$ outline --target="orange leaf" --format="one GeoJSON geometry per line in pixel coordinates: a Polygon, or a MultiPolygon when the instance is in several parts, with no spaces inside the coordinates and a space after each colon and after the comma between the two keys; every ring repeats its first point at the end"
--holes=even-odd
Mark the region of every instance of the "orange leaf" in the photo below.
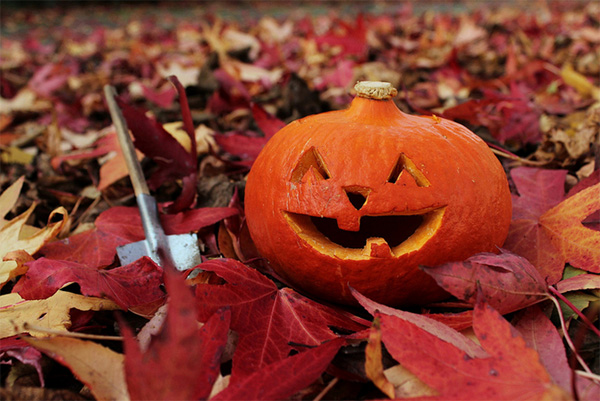
{"type": "Polygon", "coordinates": [[[600,232],[585,227],[581,222],[588,216],[600,209],[600,184],[596,184],[568,198],[542,215],[540,221],[552,243],[559,251],[564,260],[577,268],[593,272],[600,273],[600,232]]]}
{"type": "Polygon", "coordinates": [[[379,318],[376,317],[370,330],[369,335],[369,340],[365,352],[365,369],[367,377],[385,394],[392,400],[395,396],[394,385],[387,379],[383,372],[381,338],[381,331],[379,318]]]}

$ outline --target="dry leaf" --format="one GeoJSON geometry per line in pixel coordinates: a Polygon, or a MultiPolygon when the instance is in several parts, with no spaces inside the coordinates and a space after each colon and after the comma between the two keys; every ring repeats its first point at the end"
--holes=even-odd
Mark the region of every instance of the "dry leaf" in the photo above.
{"type": "Polygon", "coordinates": [[[7,282],[13,278],[25,273],[26,269],[23,265],[19,265],[16,261],[10,260],[5,260],[6,255],[10,252],[22,250],[32,255],[36,253],[40,248],[58,235],[68,219],[68,213],[62,206],[56,209],[49,215],[48,222],[53,221],[56,215],[63,215],[60,221],[48,224],[48,226],[38,231],[31,235],[26,235],[24,239],[22,230],[35,208],[35,204],[32,204],[30,208],[19,216],[4,225],[0,230],[0,271],[0,288],[7,282]]]}
{"type": "Polygon", "coordinates": [[[59,291],[50,298],[39,300],[24,300],[16,292],[0,296],[0,339],[27,332],[34,336],[44,337],[48,334],[41,332],[37,332],[32,329],[26,329],[25,324],[47,330],[59,330],[66,331],[71,325],[70,309],[76,309],[84,311],[116,310],[120,308],[113,302],[105,299],[84,296],[63,291],[59,291]]]}
{"type": "Polygon", "coordinates": [[[97,401],[108,400],[129,400],[124,371],[124,356],[96,343],[68,337],[54,337],[44,339],[24,338],[31,345],[70,369],[76,377],[88,387],[97,401]]]}
{"type": "Polygon", "coordinates": [[[399,364],[387,369],[383,372],[388,381],[393,385],[396,398],[421,397],[428,396],[433,396],[438,394],[435,390],[428,386],[409,370],[399,364]]]}
{"type": "Polygon", "coordinates": [[[379,317],[375,317],[373,324],[369,332],[369,339],[365,351],[365,371],[368,378],[385,394],[391,399],[395,398],[394,386],[388,379],[384,373],[382,362],[381,329],[379,317]]]}

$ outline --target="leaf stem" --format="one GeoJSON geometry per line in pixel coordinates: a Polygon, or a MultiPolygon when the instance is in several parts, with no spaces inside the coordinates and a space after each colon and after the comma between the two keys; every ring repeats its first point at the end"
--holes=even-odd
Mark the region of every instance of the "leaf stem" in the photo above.
{"type": "Polygon", "coordinates": [[[589,379],[597,383],[598,384],[600,384],[600,375],[594,374],[579,370],[575,370],[576,375],[582,377],[589,379]]]}
{"type": "Polygon", "coordinates": [[[512,160],[516,161],[524,165],[535,166],[542,166],[548,163],[544,161],[533,161],[522,158],[503,149],[495,145],[488,143],[488,145],[493,153],[499,156],[512,160]]]}
{"type": "Polygon", "coordinates": [[[574,305],[562,294],[556,289],[552,286],[548,286],[549,290],[551,293],[562,301],[577,314],[586,325],[600,338],[600,330],[574,305]]]}
{"type": "Polygon", "coordinates": [[[569,346],[577,360],[583,369],[589,374],[594,374],[581,357],[577,351],[576,347],[574,345],[566,327],[563,313],[557,298],[550,296],[549,298],[555,305],[557,309],[559,315],[559,319],[564,336],[565,340],[569,346]]]}
{"type": "Polygon", "coordinates": [[[320,393],[315,397],[313,401],[321,401],[323,398],[339,380],[337,377],[334,377],[320,393]]]}

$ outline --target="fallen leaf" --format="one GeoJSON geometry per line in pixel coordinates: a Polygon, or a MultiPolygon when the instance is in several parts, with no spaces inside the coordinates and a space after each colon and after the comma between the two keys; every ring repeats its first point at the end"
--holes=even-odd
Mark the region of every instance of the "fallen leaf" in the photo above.
{"type": "Polygon", "coordinates": [[[394,386],[387,378],[384,372],[382,361],[381,330],[379,319],[376,316],[369,331],[369,339],[365,351],[365,371],[366,375],[375,385],[378,388],[391,399],[395,398],[395,391],[394,386]]]}
{"type": "Polygon", "coordinates": [[[18,92],[16,96],[11,99],[0,98],[0,108],[3,113],[12,113],[20,111],[40,111],[49,109],[53,104],[47,99],[40,99],[37,95],[31,88],[25,87],[18,92]]]}
{"type": "Polygon", "coordinates": [[[41,353],[20,338],[14,337],[0,338],[0,364],[4,364],[6,362],[1,362],[11,358],[15,358],[24,364],[33,366],[36,369],[41,386],[44,387],[45,385],[41,362],[41,353]]]}
{"type": "Polygon", "coordinates": [[[104,268],[114,263],[116,252],[116,247],[131,242],[131,240],[106,233],[98,229],[93,229],[77,234],[73,235],[62,240],[48,243],[40,249],[39,254],[48,259],[78,263],[93,268],[104,268]]]}
{"type": "Polygon", "coordinates": [[[287,399],[317,380],[325,370],[345,340],[339,338],[328,341],[317,347],[266,365],[252,372],[248,376],[235,380],[233,376],[228,387],[214,396],[211,400],[239,400],[243,399],[252,400],[276,400],[287,399]]]}
{"type": "Polygon", "coordinates": [[[151,303],[161,300],[165,295],[161,288],[163,271],[149,257],[144,257],[132,263],[124,266],[108,270],[103,270],[72,262],[40,258],[27,264],[28,270],[24,277],[12,289],[25,299],[42,299],[50,297],[63,286],[68,283],[78,283],[83,295],[101,297],[112,300],[125,310],[135,306],[151,303]]]}
{"type": "Polygon", "coordinates": [[[0,156],[0,162],[7,164],[13,164],[28,165],[32,163],[35,157],[35,154],[29,153],[17,147],[10,147],[10,146],[2,149],[0,156]]]}
{"type": "Polygon", "coordinates": [[[14,206],[18,200],[24,181],[25,176],[22,176],[14,182],[4,191],[0,195],[0,229],[2,229],[4,225],[8,224],[10,221],[4,219],[14,206]]]}
{"type": "Polygon", "coordinates": [[[254,161],[268,140],[264,137],[250,136],[244,133],[232,132],[223,134],[218,134],[214,137],[216,142],[222,150],[241,159],[241,164],[251,166],[254,161]]]}
{"type": "Polygon", "coordinates": [[[429,386],[439,392],[439,399],[508,399],[512,400],[539,399],[572,399],[569,395],[556,385],[539,361],[539,355],[532,349],[527,347],[522,337],[504,320],[500,314],[483,302],[479,302],[475,308],[473,326],[477,338],[489,356],[482,358],[473,358],[461,350],[409,322],[393,316],[380,314],[383,341],[392,356],[429,386]]]}
{"type": "MultiPolygon", "coordinates": [[[[145,237],[138,207],[113,207],[100,214],[95,222],[96,228],[46,245],[40,250],[40,254],[50,259],[73,262],[90,267],[103,267],[113,264],[116,254],[116,247],[145,239],[145,237]]],[[[238,211],[232,208],[223,207],[221,208],[202,208],[190,210],[176,214],[160,214],[161,223],[167,235],[195,232],[216,223],[222,219],[236,215],[238,211]]]]}
{"type": "Polygon", "coordinates": [[[503,315],[526,307],[546,299],[548,293],[544,279],[535,268],[527,259],[505,251],[499,254],[482,253],[472,256],[462,262],[452,262],[434,267],[423,267],[424,271],[433,277],[440,286],[456,297],[469,303],[475,304],[480,291],[490,305],[503,315]]]}
{"type": "MultiPolygon", "coordinates": [[[[96,188],[101,191],[107,188],[114,183],[123,178],[129,176],[129,173],[122,150],[118,144],[117,136],[113,133],[105,136],[106,147],[101,150],[111,149],[114,154],[111,158],[105,161],[100,168],[100,179],[96,188]]],[[[136,155],[140,163],[144,156],[140,151],[135,150],[136,155]]]]}
{"type": "Polygon", "coordinates": [[[561,260],[569,263],[574,267],[600,274],[600,232],[584,227],[582,221],[587,217],[600,209],[600,184],[596,184],[573,195],[542,215],[539,220],[540,225],[547,231],[550,240],[561,260]]]}
{"type": "Polygon", "coordinates": [[[123,325],[125,356],[125,368],[128,389],[131,399],[176,400],[207,399],[219,373],[221,356],[227,340],[231,312],[227,309],[218,310],[200,329],[196,319],[196,315],[193,292],[186,284],[184,278],[173,272],[167,272],[166,277],[166,285],[169,296],[166,319],[160,331],[151,341],[147,350],[142,351],[129,328],[123,325]]]}
{"type": "Polygon", "coordinates": [[[596,100],[600,100],[600,88],[596,86],[589,80],[583,75],[574,70],[573,66],[567,62],[561,70],[560,74],[563,79],[565,83],[575,88],[578,92],[584,96],[589,96],[595,98],[596,100]]]}
{"type": "Polygon", "coordinates": [[[171,135],[156,121],[147,117],[144,113],[130,106],[119,98],[116,98],[117,102],[135,139],[133,144],[148,157],[152,158],[160,168],[151,176],[148,182],[151,187],[157,188],[167,180],[180,179],[191,175],[195,177],[197,166],[196,159],[171,135]]]}
{"type": "Polygon", "coordinates": [[[88,387],[96,400],[129,400],[123,365],[123,355],[115,352],[99,344],[74,338],[64,337],[57,337],[41,339],[25,337],[25,341],[34,347],[71,370],[76,377],[88,387]]]}
{"type": "Polygon", "coordinates": [[[566,391],[570,391],[572,380],[571,372],[562,338],[556,328],[540,308],[536,305],[519,312],[514,318],[511,323],[519,332],[525,341],[528,347],[535,350],[538,354],[542,363],[556,384],[566,391]]]}
{"type": "Polygon", "coordinates": [[[166,85],[159,89],[152,88],[143,84],[141,85],[145,99],[149,100],[157,105],[162,108],[167,108],[171,106],[177,95],[176,91],[171,85],[166,85]]]}
{"type": "Polygon", "coordinates": [[[581,290],[596,289],[600,289],[600,276],[595,274],[583,274],[572,277],[559,281],[556,285],[557,290],[562,293],[572,291],[581,290]]]}
{"type": "MultiPolygon", "coordinates": [[[[486,354],[478,345],[465,337],[456,330],[430,317],[396,309],[383,305],[371,300],[358,292],[351,287],[352,294],[359,302],[371,315],[376,316],[378,312],[404,320],[436,336],[444,341],[453,345],[467,354],[471,357],[484,357],[486,354]]],[[[469,316],[472,323],[472,315],[469,316]]]]}
{"type": "Polygon", "coordinates": [[[274,283],[257,271],[237,261],[229,259],[215,259],[202,263],[203,270],[214,272],[228,283],[223,285],[204,284],[196,286],[196,299],[200,321],[206,321],[215,311],[224,306],[230,306],[232,314],[231,329],[239,333],[239,340],[233,360],[232,380],[247,376],[266,366],[286,358],[293,349],[300,351],[338,337],[329,327],[355,332],[365,329],[368,323],[347,313],[318,303],[302,296],[288,288],[278,289],[274,283]]]}
{"type": "Polygon", "coordinates": [[[48,336],[47,334],[27,327],[31,326],[47,330],[68,330],[71,326],[70,309],[84,311],[115,310],[119,308],[113,301],[61,291],[57,292],[49,298],[38,300],[24,300],[18,293],[11,293],[0,296],[0,338],[4,338],[27,332],[36,337],[48,336]]]}
{"type": "Polygon", "coordinates": [[[255,121],[258,126],[263,133],[265,138],[269,139],[278,131],[285,126],[285,123],[274,116],[270,114],[261,106],[259,104],[253,103],[251,107],[252,114],[255,121]]]}
{"type": "Polygon", "coordinates": [[[62,207],[55,209],[50,215],[48,219],[49,223],[45,228],[38,230],[23,237],[23,229],[27,221],[35,209],[36,205],[32,204],[29,209],[5,224],[0,229],[0,288],[10,280],[26,272],[26,268],[13,260],[5,260],[7,253],[21,250],[31,255],[35,254],[42,246],[58,235],[67,222],[68,218],[67,210],[62,207]],[[57,215],[61,215],[62,219],[58,221],[51,223],[57,215]]]}
{"type": "Polygon", "coordinates": [[[552,236],[540,222],[541,216],[550,209],[560,203],[564,198],[564,182],[566,175],[566,170],[546,170],[537,168],[519,167],[511,170],[511,176],[521,196],[513,196],[513,217],[507,238],[503,246],[510,251],[527,259],[537,268],[544,277],[547,283],[553,285],[561,279],[565,260],[552,242],[552,236]]]}
{"type": "Polygon", "coordinates": [[[388,381],[393,385],[394,389],[395,398],[408,398],[432,396],[438,395],[438,393],[424,383],[415,375],[403,366],[399,364],[387,369],[383,372],[388,381]]]}

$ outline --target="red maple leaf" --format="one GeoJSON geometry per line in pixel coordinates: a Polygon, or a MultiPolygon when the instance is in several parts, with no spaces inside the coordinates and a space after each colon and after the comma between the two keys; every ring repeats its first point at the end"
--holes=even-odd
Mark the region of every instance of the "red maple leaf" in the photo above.
{"type": "Polygon", "coordinates": [[[76,283],[80,286],[82,295],[108,298],[126,310],[132,307],[152,303],[158,301],[164,297],[164,293],[161,289],[163,271],[151,259],[144,257],[128,265],[108,270],[102,270],[73,262],[54,260],[42,258],[27,263],[28,269],[27,273],[18,281],[13,290],[25,299],[44,299],[50,297],[63,286],[68,283],[76,283]]]}
{"type": "MultiPolygon", "coordinates": [[[[116,252],[116,247],[145,239],[138,207],[115,207],[105,211],[99,215],[95,222],[96,228],[67,238],[63,240],[49,243],[42,248],[39,253],[49,259],[75,262],[91,267],[103,267],[113,264],[116,252]]],[[[167,235],[193,232],[214,224],[223,219],[236,215],[238,210],[229,207],[203,208],[189,210],[176,214],[160,214],[161,223],[167,235]]]]}
{"type": "Polygon", "coordinates": [[[265,400],[278,400],[287,399],[293,395],[311,384],[320,377],[345,341],[340,338],[326,342],[315,348],[286,358],[266,366],[239,380],[232,380],[228,387],[210,400],[265,400]]]}
{"type": "Polygon", "coordinates": [[[229,259],[221,259],[207,261],[201,265],[204,270],[213,272],[228,282],[224,285],[214,285],[208,284],[198,285],[196,289],[196,299],[200,321],[206,321],[215,311],[224,306],[230,306],[232,313],[231,328],[239,334],[239,340],[233,360],[232,379],[247,376],[266,366],[286,358],[293,349],[302,351],[338,337],[329,327],[333,327],[352,332],[365,329],[369,323],[345,312],[328,307],[304,297],[289,288],[278,289],[275,283],[257,271],[237,261],[229,259]]]}
{"type": "Polygon", "coordinates": [[[555,383],[539,360],[539,356],[536,351],[526,345],[525,341],[515,329],[497,312],[486,303],[481,300],[474,309],[473,328],[476,336],[488,356],[473,358],[464,351],[407,321],[385,314],[377,314],[381,321],[382,339],[388,350],[393,357],[422,381],[439,393],[439,397],[433,399],[481,399],[492,400],[507,399],[514,400],[537,399],[568,399],[569,395],[555,383]]]}
{"type": "Polygon", "coordinates": [[[227,339],[231,314],[229,309],[220,309],[210,318],[202,328],[198,328],[193,292],[186,284],[183,278],[172,272],[166,272],[166,287],[169,295],[167,317],[161,330],[156,337],[153,337],[147,350],[142,351],[134,338],[131,329],[121,324],[124,336],[125,362],[126,379],[129,393],[132,400],[190,400],[207,399],[219,374],[221,358],[227,339]]]}

